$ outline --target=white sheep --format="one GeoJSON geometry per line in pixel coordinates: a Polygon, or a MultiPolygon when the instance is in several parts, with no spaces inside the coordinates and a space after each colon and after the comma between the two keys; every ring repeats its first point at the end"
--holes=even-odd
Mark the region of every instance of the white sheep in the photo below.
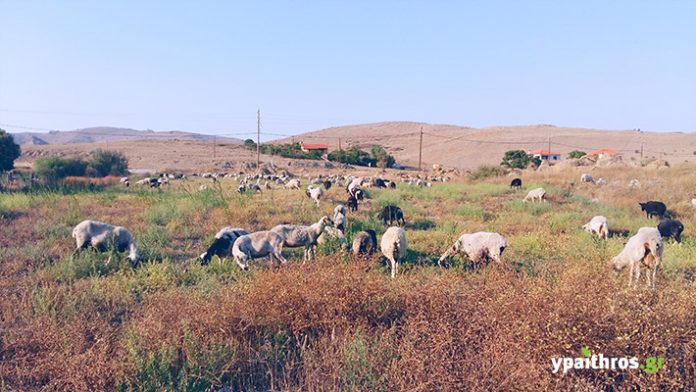
{"type": "Polygon", "coordinates": [[[249,260],[269,256],[273,262],[277,261],[284,265],[287,261],[281,254],[283,243],[283,237],[276,233],[271,231],[260,231],[238,237],[234,243],[232,250],[232,254],[237,264],[245,271],[249,269],[249,260]]]}
{"type": "Polygon", "coordinates": [[[310,198],[315,202],[317,207],[321,206],[320,205],[320,201],[323,196],[324,193],[322,188],[320,187],[315,187],[309,186],[306,191],[306,195],[310,198]]]}
{"type": "Polygon", "coordinates": [[[364,178],[360,177],[359,178],[355,178],[347,185],[346,189],[348,194],[352,196],[357,198],[357,192],[361,190],[361,184],[363,183],[363,179],[364,178]]]}
{"type": "Polygon", "coordinates": [[[283,186],[287,189],[300,189],[301,185],[300,179],[292,179],[290,180],[283,186]]]}
{"type": "Polygon", "coordinates": [[[629,185],[628,185],[630,189],[635,189],[640,188],[641,185],[639,180],[634,178],[629,181],[629,185]]]}
{"type": "Polygon", "coordinates": [[[137,265],[139,256],[136,244],[131,234],[126,228],[92,220],[85,220],[78,224],[72,231],[72,236],[76,242],[76,248],[75,253],[90,246],[100,251],[106,251],[109,245],[113,245],[120,253],[128,249],[129,254],[128,257],[133,265],[137,265]]]}
{"type": "Polygon", "coordinates": [[[347,241],[343,232],[337,228],[331,226],[327,226],[317,239],[317,244],[320,245],[326,244],[330,241],[336,241],[341,248],[347,248],[347,241]]]}
{"type": "Polygon", "coordinates": [[[382,237],[381,242],[381,250],[383,255],[390,261],[391,276],[392,280],[396,275],[399,263],[405,256],[408,246],[406,239],[405,231],[402,228],[393,226],[393,227],[388,228],[382,237]]]}
{"type": "Polygon", "coordinates": [[[695,206],[696,208],[696,198],[692,198],[691,201],[692,206],[695,206]]]}
{"type": "Polygon", "coordinates": [[[592,175],[588,173],[583,173],[580,178],[581,182],[590,183],[595,183],[595,181],[592,175]]]}
{"type": "Polygon", "coordinates": [[[334,210],[333,221],[334,223],[334,227],[342,232],[344,232],[347,226],[346,208],[343,204],[339,204],[334,210]]]}
{"type": "Polygon", "coordinates": [[[228,227],[223,228],[216,234],[213,242],[207,250],[199,256],[202,264],[207,265],[210,261],[212,257],[216,255],[222,259],[223,258],[231,254],[232,248],[234,243],[240,236],[249,234],[249,232],[241,228],[228,227]]]}
{"type": "Polygon", "coordinates": [[[608,219],[604,216],[594,216],[588,223],[582,226],[585,231],[590,232],[596,234],[601,238],[606,239],[608,238],[609,231],[608,226],[608,219]]]}
{"type": "Polygon", "coordinates": [[[545,203],[546,199],[546,191],[542,188],[537,188],[530,190],[526,196],[522,201],[526,202],[530,200],[533,202],[538,200],[539,202],[544,201],[545,203]]]}
{"type": "Polygon", "coordinates": [[[607,183],[607,181],[605,180],[606,179],[600,178],[596,181],[596,185],[601,186],[608,184],[607,183]]]}
{"type": "Polygon", "coordinates": [[[475,232],[477,233],[464,234],[442,255],[438,261],[438,265],[442,267],[442,262],[448,258],[460,252],[473,262],[478,265],[486,263],[491,260],[501,264],[501,257],[503,252],[507,246],[506,241],[503,236],[497,233],[489,232],[475,232]]]}
{"type": "Polygon", "coordinates": [[[322,233],[326,227],[332,225],[331,221],[327,216],[323,216],[319,221],[309,226],[283,224],[275,226],[270,230],[280,235],[283,239],[283,245],[290,248],[297,247],[304,247],[305,249],[303,261],[312,260],[315,256],[314,248],[316,247],[318,238],[322,233]]]}
{"type": "Polygon", "coordinates": [[[622,251],[609,262],[615,273],[619,272],[626,266],[630,266],[629,277],[629,286],[632,286],[635,278],[636,285],[639,281],[641,264],[652,270],[652,280],[649,271],[646,275],[648,286],[654,288],[656,272],[662,259],[663,250],[662,239],[658,229],[654,227],[643,227],[638,230],[637,234],[631,237],[622,251]]]}

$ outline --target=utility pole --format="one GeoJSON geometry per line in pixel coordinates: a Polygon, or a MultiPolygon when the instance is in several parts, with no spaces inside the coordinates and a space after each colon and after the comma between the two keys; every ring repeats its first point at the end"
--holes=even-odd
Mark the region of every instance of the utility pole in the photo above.
{"type": "Polygon", "coordinates": [[[339,151],[342,151],[341,138],[340,136],[338,139],[338,143],[339,151]]]}
{"type": "Polygon", "coordinates": [[[216,149],[217,141],[217,137],[218,136],[214,135],[213,142],[213,157],[215,160],[216,156],[216,149]]]}
{"type": "Polygon", "coordinates": [[[257,170],[260,170],[260,126],[261,122],[260,115],[260,109],[258,109],[257,112],[257,170]]]}
{"type": "Polygon", "coordinates": [[[419,153],[419,165],[418,163],[419,171],[423,170],[422,169],[422,151],[423,133],[423,127],[421,126],[420,130],[420,134],[419,153]]]}
{"type": "Polygon", "coordinates": [[[642,165],[643,159],[643,143],[641,143],[640,156],[640,162],[642,165]]]}

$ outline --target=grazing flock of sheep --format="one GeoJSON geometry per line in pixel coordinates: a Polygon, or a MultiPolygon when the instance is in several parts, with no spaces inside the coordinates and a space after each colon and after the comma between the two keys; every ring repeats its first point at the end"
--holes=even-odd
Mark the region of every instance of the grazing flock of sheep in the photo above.
{"type": "MultiPolygon", "coordinates": [[[[347,195],[346,205],[340,204],[335,207],[333,217],[323,216],[315,223],[310,225],[279,224],[269,230],[250,232],[242,228],[224,227],[216,234],[212,243],[199,257],[201,263],[206,266],[215,255],[222,259],[231,256],[242,270],[248,270],[250,261],[260,258],[269,258],[276,267],[286,263],[286,259],[282,254],[283,248],[304,248],[303,263],[315,259],[315,248],[331,239],[337,240],[346,248],[352,248],[352,254],[358,258],[370,258],[378,249],[377,235],[373,229],[354,233],[352,247],[344,242],[348,211],[355,211],[365,194],[362,188],[367,185],[383,188],[396,188],[396,182],[376,178],[371,180],[360,177],[340,177],[332,176],[325,178],[320,177],[311,180],[305,194],[319,206],[324,194],[333,184],[344,185],[347,195]]],[[[654,287],[656,273],[663,256],[662,237],[672,237],[679,243],[684,226],[677,220],[665,218],[667,209],[663,202],[651,201],[638,204],[648,217],[658,216],[662,219],[657,227],[642,227],[630,238],[621,252],[607,263],[617,273],[626,267],[629,267],[629,285],[637,283],[643,266],[649,270],[646,275],[648,286],[654,287]]],[[[76,242],[75,253],[90,246],[102,252],[112,246],[120,252],[128,251],[128,258],[134,267],[138,265],[139,257],[135,240],[126,228],[86,219],[74,228],[72,235],[76,242]]],[[[505,238],[497,232],[464,233],[442,254],[437,263],[442,267],[450,257],[461,254],[477,266],[491,262],[502,263],[502,255],[507,246],[505,238]]],[[[387,259],[392,279],[397,275],[399,265],[405,258],[408,247],[403,209],[389,204],[379,212],[378,217],[387,228],[378,245],[382,255],[387,259]]],[[[266,177],[266,182],[261,186],[262,176],[240,178],[240,191],[270,187],[269,179],[288,189],[300,189],[302,183],[296,178],[266,177]]],[[[607,218],[603,216],[595,216],[581,228],[605,240],[610,234],[607,218]]],[[[529,191],[523,202],[546,202],[546,191],[541,187],[529,191]]],[[[142,184],[157,187],[173,176],[161,176],[157,178],[142,180],[142,184]]],[[[430,182],[418,179],[402,179],[403,182],[419,186],[431,186],[430,182]]],[[[509,186],[518,189],[522,187],[522,179],[514,178],[509,186]]],[[[582,175],[581,182],[595,182],[590,175],[582,175]]],[[[125,186],[129,186],[129,179],[124,179],[125,186]]]]}

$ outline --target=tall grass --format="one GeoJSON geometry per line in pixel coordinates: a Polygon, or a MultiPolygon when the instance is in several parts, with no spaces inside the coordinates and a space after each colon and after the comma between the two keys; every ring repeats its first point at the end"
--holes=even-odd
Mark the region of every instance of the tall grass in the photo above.
{"type": "Polygon", "coordinates": [[[690,390],[695,386],[696,320],[693,310],[696,244],[692,235],[693,215],[688,204],[688,187],[696,178],[692,171],[676,168],[654,174],[628,169],[594,172],[610,182],[605,186],[573,185],[580,173],[523,173],[525,187],[544,186],[551,196],[548,203],[521,203],[525,192],[510,189],[505,177],[436,185],[429,189],[400,185],[396,190],[375,189],[357,213],[348,213],[347,241],[358,231],[374,228],[380,236],[387,228],[375,218],[380,208],[391,203],[404,209],[409,250],[400,275],[392,281],[381,257],[356,261],[335,242],[320,248],[318,260],[302,264],[302,251],[284,250],[290,261],[276,271],[264,260],[254,261],[250,272],[241,271],[232,260],[215,258],[207,267],[195,260],[222,226],[232,225],[252,230],[267,229],[279,223],[314,223],[346,198],[344,189],[331,188],[319,209],[300,191],[276,190],[239,195],[235,184],[226,182],[202,192],[194,191],[203,182],[189,181],[157,191],[108,187],[101,192],[48,190],[0,194],[0,385],[9,390],[287,390],[690,390]],[[667,241],[656,290],[626,288],[626,274],[614,277],[604,264],[623,248],[626,238],[616,234],[604,242],[580,229],[593,215],[607,215],[611,229],[633,233],[640,227],[658,223],[643,216],[635,203],[658,196],[650,185],[676,190],[663,200],[678,212],[687,229],[682,245],[667,241]],[[133,232],[145,262],[134,270],[123,253],[85,250],[74,256],[70,228],[87,217],[126,226],[133,232]],[[608,356],[664,356],[668,367],[653,375],[640,371],[610,372],[572,371],[563,376],[551,373],[551,357],[577,357],[582,346],[608,356]],[[502,264],[475,269],[459,254],[448,269],[437,268],[436,259],[464,232],[499,231],[508,241],[502,264]],[[631,191],[623,184],[635,175],[644,187],[631,191]]]}

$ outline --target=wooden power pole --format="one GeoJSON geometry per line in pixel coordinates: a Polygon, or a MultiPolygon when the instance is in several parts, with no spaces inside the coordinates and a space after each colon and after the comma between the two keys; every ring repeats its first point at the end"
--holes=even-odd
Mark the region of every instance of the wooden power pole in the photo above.
{"type": "Polygon", "coordinates": [[[342,151],[341,138],[340,136],[338,139],[338,145],[339,151],[342,151]]]}
{"type": "Polygon", "coordinates": [[[260,120],[260,109],[258,109],[257,112],[257,170],[260,170],[260,120]]]}
{"type": "Polygon", "coordinates": [[[423,133],[423,128],[421,125],[420,132],[419,153],[419,164],[418,162],[419,171],[422,171],[422,151],[423,133]]]}

